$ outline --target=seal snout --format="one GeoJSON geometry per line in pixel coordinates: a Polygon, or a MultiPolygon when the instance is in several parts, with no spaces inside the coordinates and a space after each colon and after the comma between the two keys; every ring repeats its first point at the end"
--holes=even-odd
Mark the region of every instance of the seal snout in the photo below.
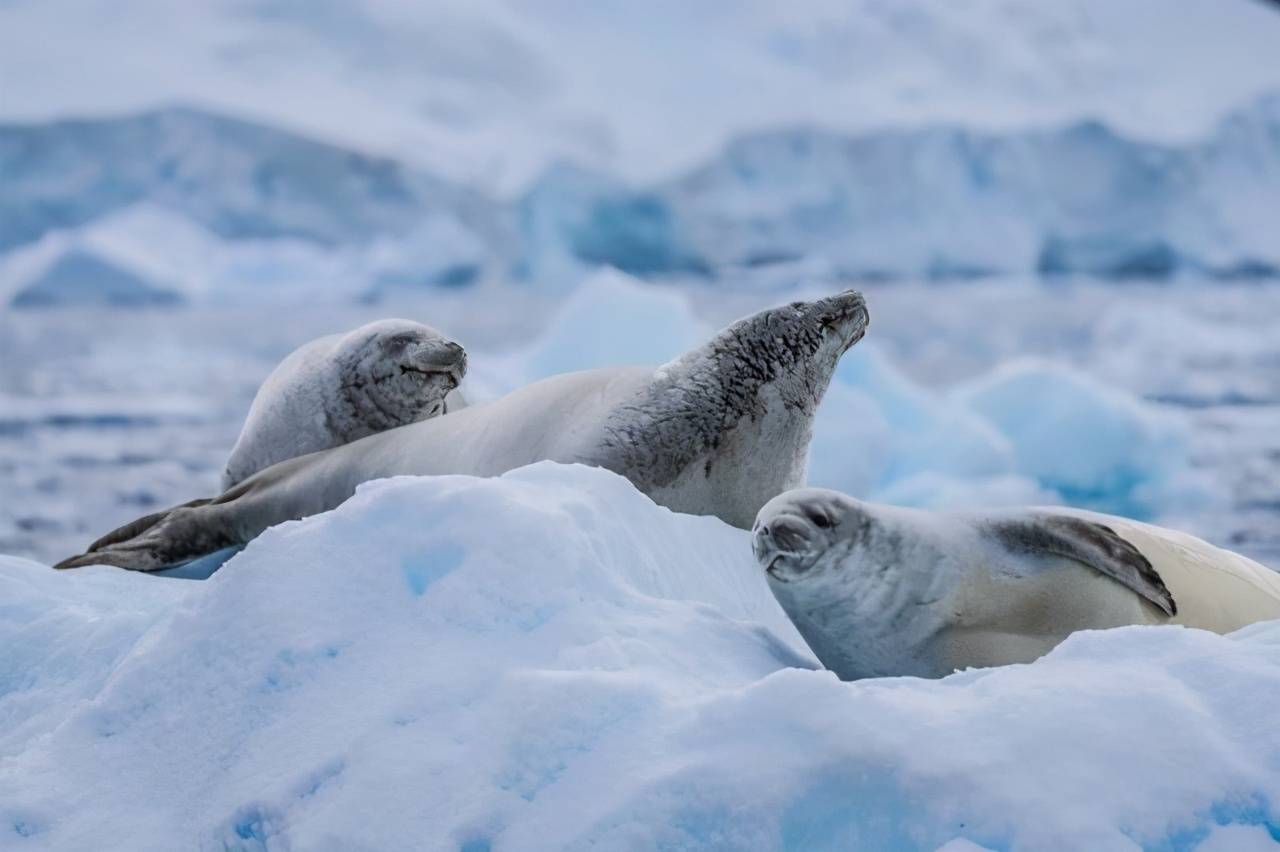
{"type": "Polygon", "coordinates": [[[795,514],[783,513],[767,518],[762,516],[756,523],[753,538],[753,548],[756,558],[772,578],[781,582],[788,582],[808,570],[812,565],[819,551],[814,546],[814,538],[819,531],[815,525],[805,518],[795,514]]]}
{"type": "Polygon", "coordinates": [[[465,349],[459,344],[452,341],[434,341],[429,344],[419,346],[406,353],[400,369],[403,374],[418,373],[426,375],[437,374],[445,374],[452,380],[452,384],[456,387],[465,375],[467,367],[467,358],[465,349]]]}
{"type": "Polygon", "coordinates": [[[819,302],[825,307],[824,327],[832,329],[840,336],[843,346],[842,352],[848,350],[863,337],[869,324],[870,319],[865,297],[857,290],[847,290],[819,302]]]}

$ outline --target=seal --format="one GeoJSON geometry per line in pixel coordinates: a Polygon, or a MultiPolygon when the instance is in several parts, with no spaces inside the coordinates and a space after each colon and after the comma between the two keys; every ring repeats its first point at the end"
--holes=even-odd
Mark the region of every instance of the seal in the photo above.
{"type": "Polygon", "coordinates": [[[215,551],[245,543],[270,526],[331,509],[350,497],[361,483],[386,476],[458,474],[493,476],[540,460],[601,466],[624,476],[655,501],[675,511],[716,516],[745,530],[766,500],[803,482],[814,415],[841,356],[863,336],[869,319],[862,295],[848,291],[830,297],[771,308],[736,322],[702,346],[661,367],[607,368],[550,377],[487,403],[376,434],[339,447],[281,462],[245,480],[212,500],[198,501],[140,519],[100,539],[88,552],[59,563],[60,569],[100,563],[149,572],[171,567],[215,551]]]}
{"type": "Polygon", "coordinates": [[[440,415],[448,410],[447,396],[453,393],[467,371],[465,349],[427,325],[403,319],[386,319],[367,324],[348,333],[326,336],[301,346],[282,361],[260,386],[225,468],[222,484],[224,491],[261,470],[283,460],[349,443],[372,434],[440,415]]]}
{"type": "Polygon", "coordinates": [[[962,513],[938,513],[861,502],[839,492],[807,488],[783,493],[763,507],[754,526],[753,547],[773,594],[823,665],[845,680],[882,676],[940,677],[962,668],[1032,662],[1075,631],[1133,625],[1177,624],[1225,633],[1261,620],[1280,618],[1280,576],[1255,562],[1185,534],[1126,519],[1079,510],[1053,507],[962,513]]]}

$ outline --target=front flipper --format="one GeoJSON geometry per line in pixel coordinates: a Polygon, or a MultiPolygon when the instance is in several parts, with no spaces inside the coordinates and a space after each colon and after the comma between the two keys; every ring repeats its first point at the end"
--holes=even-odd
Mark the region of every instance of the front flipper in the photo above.
{"type": "Polygon", "coordinates": [[[1173,597],[1163,580],[1147,558],[1133,545],[1105,525],[1072,516],[1043,513],[1031,513],[1024,516],[993,521],[984,526],[1011,552],[1021,555],[1055,556],[1074,560],[1113,579],[1156,606],[1169,616],[1177,615],[1177,607],[1173,597]]]}

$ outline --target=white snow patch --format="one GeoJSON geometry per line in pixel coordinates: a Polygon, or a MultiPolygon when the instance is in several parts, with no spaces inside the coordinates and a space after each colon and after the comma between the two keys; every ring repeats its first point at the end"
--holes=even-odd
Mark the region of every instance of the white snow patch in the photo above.
{"type": "Polygon", "coordinates": [[[967,672],[939,681],[897,679],[844,683],[811,665],[751,559],[747,532],[656,507],[621,478],[599,470],[540,464],[496,478],[399,478],[370,484],[336,511],[271,529],[206,582],[172,581],[104,570],[62,575],[20,560],[5,560],[0,645],[18,649],[0,696],[6,727],[0,773],[0,844],[13,849],[333,848],[356,849],[890,849],[1179,849],[1280,836],[1280,747],[1271,712],[1280,699],[1280,623],[1261,624],[1227,637],[1182,628],[1132,628],[1079,634],[1036,664],[967,672]]]}

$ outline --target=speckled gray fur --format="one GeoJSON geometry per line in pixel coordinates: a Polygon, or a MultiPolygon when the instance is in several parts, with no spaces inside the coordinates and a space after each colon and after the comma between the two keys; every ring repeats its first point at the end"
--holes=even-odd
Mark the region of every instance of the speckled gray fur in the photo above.
{"type": "Polygon", "coordinates": [[[632,401],[617,408],[608,419],[598,461],[604,466],[624,473],[641,489],[669,485],[696,460],[716,451],[726,436],[744,417],[757,422],[765,413],[766,401],[760,391],[767,385],[775,385],[781,402],[807,436],[816,410],[825,393],[840,355],[865,331],[865,322],[856,324],[847,340],[832,342],[828,332],[865,313],[865,304],[858,294],[845,294],[813,302],[797,302],[754,315],[731,325],[704,346],[660,369],[648,389],[632,401]]]}

